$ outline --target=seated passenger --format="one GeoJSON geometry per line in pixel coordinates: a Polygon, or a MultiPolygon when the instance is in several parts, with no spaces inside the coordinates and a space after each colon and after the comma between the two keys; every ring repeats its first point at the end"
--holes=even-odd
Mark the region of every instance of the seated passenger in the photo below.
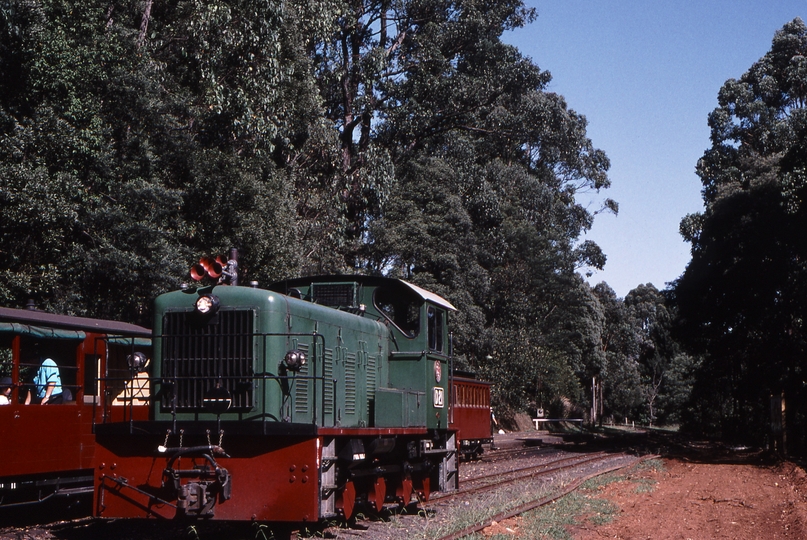
{"type": "Polygon", "coordinates": [[[10,404],[10,398],[12,387],[12,379],[9,377],[2,377],[0,380],[0,405],[6,405],[10,404]]]}
{"type": "Polygon", "coordinates": [[[33,379],[35,397],[31,397],[33,392],[29,391],[25,401],[26,406],[32,402],[36,404],[59,404],[63,403],[61,380],[58,367],[54,360],[47,358],[42,363],[33,379]]]}

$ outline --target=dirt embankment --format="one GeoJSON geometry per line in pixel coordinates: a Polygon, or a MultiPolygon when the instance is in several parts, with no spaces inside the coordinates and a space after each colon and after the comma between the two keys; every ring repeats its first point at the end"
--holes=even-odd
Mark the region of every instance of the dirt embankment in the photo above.
{"type": "Polygon", "coordinates": [[[630,539],[690,539],[694,540],[731,539],[807,539],[807,476],[804,470],[791,462],[766,463],[756,459],[704,461],[678,457],[665,459],[663,471],[645,470],[648,483],[655,482],[653,490],[636,490],[636,482],[621,482],[603,486],[598,496],[614,502],[620,509],[616,519],[606,524],[595,525],[587,518],[570,530],[576,540],[590,540],[607,538],[630,539]]]}

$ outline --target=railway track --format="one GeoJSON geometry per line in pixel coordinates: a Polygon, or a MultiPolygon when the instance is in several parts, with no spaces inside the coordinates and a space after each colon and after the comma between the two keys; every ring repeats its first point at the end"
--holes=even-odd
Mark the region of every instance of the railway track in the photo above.
{"type": "Polygon", "coordinates": [[[499,522],[525,513],[529,511],[552,502],[574,491],[587,481],[598,476],[621,469],[634,464],[636,461],[629,463],[621,463],[604,468],[574,480],[560,490],[549,495],[519,505],[514,508],[501,512],[491,517],[452,533],[437,538],[437,540],[457,540],[483,530],[495,522],[499,522]]]}
{"type": "Polygon", "coordinates": [[[534,448],[523,447],[510,452],[499,454],[499,458],[485,463],[477,463],[475,470],[464,473],[458,492],[446,494],[436,494],[427,502],[421,502],[416,509],[409,507],[403,513],[372,517],[357,524],[357,528],[366,528],[366,531],[336,531],[333,538],[381,538],[389,540],[431,539],[457,539],[483,529],[495,521],[499,522],[555,500],[572,491],[592,477],[636,464],[640,459],[634,455],[616,452],[571,452],[556,448],[534,448]]]}
{"type": "Polygon", "coordinates": [[[595,454],[575,455],[559,458],[543,463],[479,476],[465,481],[458,491],[436,496],[431,500],[436,501],[460,497],[470,494],[482,492],[493,489],[528,478],[534,478],[573,469],[580,466],[601,460],[610,454],[601,451],[595,454]]]}
{"type": "Polygon", "coordinates": [[[506,448],[502,448],[488,451],[475,460],[464,461],[463,463],[473,464],[474,463],[489,463],[521,455],[551,453],[557,451],[552,448],[541,447],[535,446],[531,447],[525,446],[518,446],[520,447],[506,448]]]}

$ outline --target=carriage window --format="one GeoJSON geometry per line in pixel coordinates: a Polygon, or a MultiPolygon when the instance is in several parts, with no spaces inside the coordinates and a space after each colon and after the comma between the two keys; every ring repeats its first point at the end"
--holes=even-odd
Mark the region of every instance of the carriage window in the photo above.
{"type": "Polygon", "coordinates": [[[93,397],[99,394],[98,374],[101,356],[100,355],[94,354],[84,354],[84,390],[85,402],[93,402],[93,397]]]}
{"type": "Polygon", "coordinates": [[[48,359],[52,361],[51,365],[55,363],[54,371],[58,373],[59,391],[53,393],[57,395],[62,394],[58,402],[65,403],[72,403],[82,386],[83,381],[78,381],[78,367],[76,363],[76,348],[80,342],[71,340],[35,339],[23,338],[20,349],[20,381],[23,387],[19,397],[21,402],[30,394],[34,403],[40,397],[36,394],[44,390],[38,390],[35,382],[41,366],[48,359]]]}
{"type": "Polygon", "coordinates": [[[109,388],[109,394],[115,399],[111,402],[115,405],[141,405],[145,403],[149,394],[149,381],[148,372],[137,373],[129,367],[128,356],[139,352],[144,354],[146,358],[150,358],[150,349],[146,346],[134,344],[129,340],[121,339],[115,342],[108,343],[107,384],[109,388]]]}
{"type": "Polygon", "coordinates": [[[12,356],[12,348],[8,345],[0,344],[0,377],[10,377],[12,374],[13,361],[12,356]]]}
{"type": "Polygon", "coordinates": [[[0,344],[0,405],[7,405],[11,403],[12,396],[13,380],[12,382],[13,365],[12,350],[10,345],[0,344]]]}
{"type": "Polygon", "coordinates": [[[442,352],[443,348],[443,325],[444,315],[442,311],[430,306],[428,308],[428,330],[429,348],[434,351],[442,352]]]}

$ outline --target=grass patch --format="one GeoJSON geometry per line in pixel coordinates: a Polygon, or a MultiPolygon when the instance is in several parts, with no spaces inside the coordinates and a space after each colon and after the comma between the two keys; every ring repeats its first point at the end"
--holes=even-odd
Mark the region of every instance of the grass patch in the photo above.
{"type": "Polygon", "coordinates": [[[583,483],[578,490],[565,496],[551,504],[534,510],[524,516],[521,532],[525,537],[558,540],[573,540],[568,528],[587,521],[596,526],[607,524],[615,520],[620,510],[616,504],[599,496],[605,487],[612,484],[625,482],[635,484],[635,493],[645,493],[653,491],[657,482],[646,477],[648,472],[659,472],[664,470],[663,461],[656,459],[641,462],[626,470],[614,472],[593,478],[583,483]]]}
{"type": "Polygon", "coordinates": [[[567,528],[579,523],[585,518],[597,525],[611,522],[619,511],[618,507],[610,501],[598,498],[581,490],[565,496],[551,504],[534,510],[524,516],[523,527],[528,537],[537,538],[547,538],[561,540],[572,540],[567,528]]]}

